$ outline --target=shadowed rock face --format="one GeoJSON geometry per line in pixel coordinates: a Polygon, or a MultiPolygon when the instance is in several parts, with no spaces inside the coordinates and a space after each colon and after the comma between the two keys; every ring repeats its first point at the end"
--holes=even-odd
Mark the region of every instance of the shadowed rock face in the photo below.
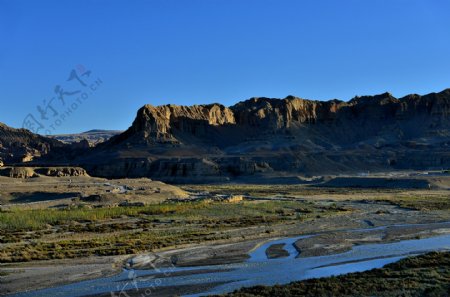
{"type": "Polygon", "coordinates": [[[5,164],[25,162],[29,162],[36,158],[49,154],[53,150],[64,149],[64,144],[58,141],[34,134],[25,129],[17,129],[11,128],[1,123],[0,124],[0,160],[2,159],[5,164]]]}
{"type": "Polygon", "coordinates": [[[450,143],[450,88],[441,92],[423,96],[411,95],[398,99],[387,93],[374,96],[356,97],[347,102],[337,100],[325,101],[314,101],[289,96],[284,99],[252,98],[227,108],[219,104],[187,106],[164,105],[155,107],[148,104],[139,110],[133,124],[128,130],[93,149],[91,153],[76,162],[88,168],[89,174],[110,177],[134,177],[145,176],[172,182],[182,182],[221,181],[248,175],[272,175],[288,173],[319,174],[376,170],[441,168],[450,166],[450,155],[447,150],[450,143]]]}
{"type": "Polygon", "coordinates": [[[18,165],[37,166],[41,165],[46,166],[60,165],[65,166],[71,165],[74,160],[85,153],[89,153],[90,143],[84,139],[78,142],[68,143],[64,143],[56,139],[35,134],[25,129],[15,129],[0,123],[0,166],[18,165]]]}
{"type": "Polygon", "coordinates": [[[201,182],[222,181],[249,175],[322,174],[400,169],[438,169],[450,167],[450,88],[439,93],[432,93],[424,96],[412,95],[397,99],[388,93],[372,96],[356,97],[347,102],[337,100],[325,101],[308,100],[290,96],[283,99],[263,98],[252,98],[229,107],[218,104],[183,106],[170,105],[158,106],[145,105],[140,109],[130,128],[93,148],[88,148],[87,142],[69,146],[56,140],[43,137],[22,129],[13,129],[0,124],[0,159],[6,164],[13,162],[29,161],[40,156],[47,156],[38,160],[45,165],[73,165],[85,167],[90,175],[106,177],[148,177],[173,182],[201,182]]]}
{"type": "MultiPolygon", "coordinates": [[[[357,97],[348,102],[333,100],[328,102],[307,100],[289,96],[284,99],[260,98],[253,98],[239,103],[229,108],[218,104],[187,106],[168,105],[155,107],[147,105],[140,109],[132,126],[123,134],[111,141],[115,144],[132,137],[137,142],[144,140],[148,143],[181,143],[183,136],[193,136],[201,140],[205,140],[214,136],[214,132],[221,133],[232,130],[237,133],[224,145],[235,142],[234,138],[240,136],[245,138],[253,135],[272,134],[282,134],[292,132],[307,132],[313,130],[332,138],[331,142],[350,144],[355,141],[365,141],[368,137],[383,136],[395,137],[399,139],[438,135],[447,133],[449,121],[448,117],[450,110],[450,89],[437,94],[433,93],[425,96],[411,95],[398,99],[387,93],[375,96],[357,97]],[[441,126],[445,131],[437,130],[441,126]],[[392,128],[398,133],[393,133],[392,128]],[[243,129],[246,131],[236,132],[243,129]]],[[[223,146],[218,140],[218,145],[223,146]]]]}
{"type": "Polygon", "coordinates": [[[85,170],[81,168],[77,167],[38,167],[40,168],[32,167],[24,167],[7,167],[0,169],[0,176],[5,176],[13,178],[19,178],[23,179],[41,176],[66,177],[71,176],[88,176],[85,170]]]}

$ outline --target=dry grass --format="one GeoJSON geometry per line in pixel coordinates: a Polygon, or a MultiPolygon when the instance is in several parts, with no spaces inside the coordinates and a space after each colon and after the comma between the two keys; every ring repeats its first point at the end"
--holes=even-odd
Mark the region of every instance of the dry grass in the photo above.
{"type": "Polygon", "coordinates": [[[321,216],[334,215],[345,211],[334,206],[326,206],[300,201],[285,202],[277,201],[256,202],[244,201],[239,203],[201,202],[185,202],[157,204],[139,207],[90,208],[58,210],[54,209],[29,210],[17,209],[0,213],[0,242],[5,243],[0,248],[0,262],[10,262],[62,258],[70,258],[94,255],[122,255],[186,244],[228,239],[236,235],[233,230],[254,226],[268,226],[290,222],[299,222],[321,216]]]}

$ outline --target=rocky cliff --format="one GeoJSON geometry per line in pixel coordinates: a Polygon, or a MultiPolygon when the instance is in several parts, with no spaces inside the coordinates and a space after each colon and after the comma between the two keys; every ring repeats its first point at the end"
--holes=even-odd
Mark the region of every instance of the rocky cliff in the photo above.
{"type": "Polygon", "coordinates": [[[12,129],[0,123],[0,164],[31,162],[35,165],[69,165],[85,167],[90,175],[108,177],[149,177],[171,182],[202,182],[221,181],[250,176],[309,174],[330,174],[342,172],[381,171],[401,169],[441,169],[450,167],[450,88],[441,92],[424,95],[409,95],[402,98],[396,98],[388,93],[372,96],[356,97],[347,102],[338,100],[324,101],[309,100],[290,96],[283,99],[267,98],[252,98],[229,107],[218,104],[183,106],[170,105],[158,106],[144,105],[138,112],[130,128],[93,148],[86,141],[70,145],[34,134],[24,129],[12,129]]]}
{"type": "Polygon", "coordinates": [[[139,110],[131,128],[100,145],[78,162],[86,166],[90,174],[104,176],[145,176],[175,182],[226,180],[241,176],[273,174],[315,174],[374,170],[417,169],[450,167],[450,155],[447,150],[450,143],[450,88],[439,93],[432,93],[424,96],[412,95],[397,99],[388,93],[372,96],[356,97],[347,102],[338,100],[324,101],[308,100],[290,96],[283,99],[265,98],[252,98],[229,107],[218,104],[186,106],[166,105],[156,107],[147,104],[139,110]]]}
{"type": "Polygon", "coordinates": [[[155,106],[146,105],[139,110],[135,119],[131,127],[124,133],[116,137],[111,142],[118,143],[126,139],[131,138],[136,142],[157,143],[179,143],[174,133],[183,133],[200,137],[208,137],[208,130],[212,127],[230,124],[235,124],[234,114],[230,109],[219,104],[212,104],[210,105],[178,106],[174,105],[155,106]]]}
{"type": "Polygon", "coordinates": [[[63,149],[65,145],[59,141],[34,134],[26,129],[15,129],[0,123],[0,159],[6,164],[26,162],[32,161],[36,158],[49,154],[51,151],[63,149]]]}
{"type": "Polygon", "coordinates": [[[11,165],[21,165],[34,166],[41,165],[45,166],[52,165],[61,165],[65,166],[70,165],[79,157],[89,152],[90,145],[87,140],[82,140],[78,142],[68,143],[64,143],[56,139],[35,134],[25,129],[17,129],[9,127],[4,124],[0,123],[0,167],[11,165]]]}
{"type": "Polygon", "coordinates": [[[86,172],[83,168],[75,167],[26,167],[20,166],[22,167],[5,167],[0,169],[0,176],[4,176],[14,178],[24,179],[36,177],[41,176],[62,177],[81,176],[88,176],[86,172]]]}

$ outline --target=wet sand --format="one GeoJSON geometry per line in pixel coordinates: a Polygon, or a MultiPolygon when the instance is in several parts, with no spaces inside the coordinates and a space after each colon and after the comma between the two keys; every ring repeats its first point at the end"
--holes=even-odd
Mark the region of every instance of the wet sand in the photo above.
{"type": "Polygon", "coordinates": [[[16,264],[2,264],[0,271],[6,275],[0,277],[0,296],[27,290],[34,290],[62,285],[81,281],[91,279],[115,275],[122,271],[123,261],[127,258],[123,256],[119,257],[93,257],[78,259],[67,259],[59,260],[39,261],[16,264]]]}
{"type": "Polygon", "coordinates": [[[267,248],[266,251],[266,255],[268,259],[274,259],[287,257],[289,256],[289,252],[288,251],[284,249],[285,244],[274,244],[267,248]]]}

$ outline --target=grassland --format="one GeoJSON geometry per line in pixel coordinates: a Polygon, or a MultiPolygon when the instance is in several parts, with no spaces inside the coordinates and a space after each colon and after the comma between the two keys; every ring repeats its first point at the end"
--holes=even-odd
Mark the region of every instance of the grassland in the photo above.
{"type": "Polygon", "coordinates": [[[442,192],[433,193],[433,192],[428,193],[418,192],[420,193],[408,192],[406,193],[398,193],[386,198],[377,199],[373,200],[376,201],[387,202],[400,207],[423,211],[430,211],[435,210],[450,211],[450,194],[442,192]]]}
{"type": "Polygon", "coordinates": [[[187,185],[181,186],[182,189],[200,192],[205,191],[220,194],[237,194],[248,195],[258,197],[263,197],[286,196],[292,196],[296,197],[307,196],[333,195],[342,194],[355,194],[362,193],[366,194],[387,193],[398,193],[403,190],[397,189],[385,189],[337,188],[309,186],[302,184],[233,184],[229,183],[227,184],[215,184],[211,185],[207,184],[205,185],[201,184],[197,185],[187,185]]]}
{"type": "Polygon", "coordinates": [[[18,208],[0,212],[0,262],[8,262],[83,257],[94,255],[124,255],[193,243],[229,239],[237,236],[236,229],[262,225],[267,226],[266,232],[271,233],[271,226],[288,222],[297,222],[344,212],[334,205],[327,206],[301,201],[284,202],[276,201],[255,202],[244,201],[239,203],[195,202],[162,203],[138,207],[120,207],[61,209],[37,209],[31,210],[18,208]]]}
{"type": "MultiPolygon", "coordinates": [[[[147,180],[94,180],[81,178],[72,180],[47,178],[19,182],[7,180],[0,184],[0,225],[0,251],[1,275],[4,282],[0,284],[8,287],[9,292],[19,292],[24,286],[38,288],[68,283],[63,275],[56,282],[53,277],[55,265],[83,279],[81,271],[90,270],[99,278],[105,270],[112,274],[120,270],[128,256],[153,251],[157,255],[176,254],[179,266],[205,265],[243,261],[252,248],[270,238],[322,233],[316,239],[323,238],[322,247],[332,249],[343,243],[354,244],[358,238],[340,234],[346,230],[393,224],[424,224],[399,231],[391,229],[378,240],[383,241],[401,239],[435,235],[445,231],[440,225],[432,228],[427,225],[434,222],[444,222],[449,220],[450,200],[447,190],[333,188],[302,185],[263,185],[241,184],[205,185],[186,185],[179,188],[147,180]],[[257,198],[238,202],[206,200],[196,201],[186,199],[190,193],[193,198],[198,192],[209,192],[212,198],[216,194],[242,194],[257,198]],[[47,199],[47,193],[62,194],[78,193],[76,198],[47,199]],[[40,201],[20,202],[21,193],[34,198],[38,192],[40,201]],[[139,206],[118,206],[121,201],[140,202],[139,206]],[[79,197],[100,195],[100,201],[83,200],[79,197]],[[112,192],[120,185],[127,186],[127,193],[112,192]],[[48,274],[40,276],[34,274],[37,266],[48,274]],[[15,268],[25,272],[19,274],[11,273],[15,268]]],[[[276,296],[284,296],[288,291],[275,292],[268,290],[276,296]]],[[[274,256],[284,251],[274,250],[274,256]]],[[[369,240],[377,241],[379,237],[375,236],[369,240]]],[[[249,291],[237,294],[253,294],[249,291]]],[[[308,247],[302,247],[305,254],[308,247]]]]}
{"type": "Polygon", "coordinates": [[[247,195],[255,197],[267,198],[282,197],[301,199],[320,199],[349,200],[353,201],[358,200],[370,202],[386,202],[400,207],[423,211],[432,210],[450,210],[450,193],[445,190],[426,190],[404,189],[380,189],[358,188],[333,188],[302,185],[263,185],[241,184],[222,184],[220,185],[191,185],[181,187],[186,190],[200,192],[204,191],[219,194],[228,194],[247,195]]]}
{"type": "Polygon", "coordinates": [[[11,262],[84,257],[88,256],[124,255],[177,247],[190,244],[251,238],[251,234],[239,231],[255,226],[263,227],[266,234],[271,234],[276,226],[349,213],[352,209],[339,206],[341,201],[348,201],[370,203],[388,203],[402,207],[424,211],[448,211],[450,207],[450,200],[447,193],[443,191],[386,190],[337,188],[320,188],[301,185],[194,185],[184,186],[183,189],[192,192],[207,192],[221,194],[243,194],[255,197],[264,197],[272,199],[263,201],[244,201],[236,203],[198,201],[194,202],[164,202],[132,207],[76,205],[61,209],[55,208],[41,208],[33,209],[17,206],[0,211],[0,262],[11,262]],[[293,199],[291,201],[277,201],[277,197],[293,199]],[[324,201],[334,201],[339,203],[324,203],[324,201]]]}
{"type": "Polygon", "coordinates": [[[449,296],[450,290],[450,252],[433,252],[425,255],[404,259],[396,263],[390,264],[381,269],[376,269],[365,272],[355,273],[334,277],[315,279],[291,283],[286,285],[266,286],[259,286],[248,288],[244,288],[224,296],[233,297],[248,297],[259,296],[263,297],[292,296],[309,296],[313,297],[328,296],[398,296],[406,297],[421,296],[449,296]]]}

